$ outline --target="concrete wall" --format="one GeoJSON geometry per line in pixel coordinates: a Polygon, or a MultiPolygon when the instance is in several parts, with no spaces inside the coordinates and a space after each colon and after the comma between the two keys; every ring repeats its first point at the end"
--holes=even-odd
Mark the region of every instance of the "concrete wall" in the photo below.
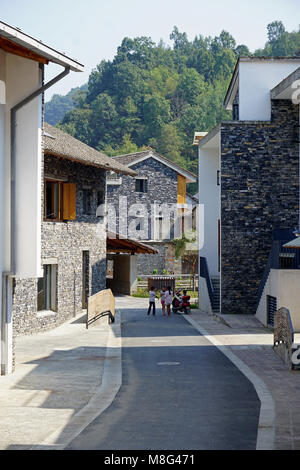
{"type": "Polygon", "coordinates": [[[253,61],[245,62],[241,61],[239,64],[239,120],[259,120],[266,121],[271,119],[271,113],[270,90],[272,89],[300,66],[300,59],[292,61],[279,60],[259,61],[255,62],[253,61]]]}
{"type": "Polygon", "coordinates": [[[217,171],[220,170],[220,162],[219,147],[217,148],[199,148],[199,204],[203,204],[204,208],[204,244],[200,251],[200,256],[205,257],[207,260],[210,276],[219,276],[218,265],[218,221],[220,218],[220,186],[217,186],[217,171]]]}
{"type": "Polygon", "coordinates": [[[204,278],[200,277],[199,280],[199,292],[198,296],[199,300],[199,308],[201,312],[212,314],[212,310],[206,281],[204,278]]]}
{"type": "Polygon", "coordinates": [[[256,314],[259,321],[265,325],[267,325],[267,295],[277,298],[277,309],[284,307],[289,309],[293,325],[295,332],[300,332],[300,291],[299,287],[300,283],[300,270],[281,270],[271,269],[270,273],[263,292],[256,314]]]}
{"type": "MultiPolygon", "coordinates": [[[[16,276],[21,277],[32,277],[41,275],[40,258],[41,252],[41,153],[42,97],[40,96],[28,104],[17,112],[16,141],[16,172],[15,176],[16,198],[16,217],[15,244],[16,276]]],[[[6,208],[9,209],[10,193],[10,109],[41,86],[41,73],[38,63],[27,59],[10,54],[6,54],[6,135],[5,154],[6,158],[5,165],[5,194],[6,208]]],[[[5,269],[9,270],[10,258],[10,231],[6,229],[5,252],[5,269]]],[[[8,212],[6,212],[5,221],[6,226],[10,228],[10,221],[8,212]]]]}
{"type": "Polygon", "coordinates": [[[133,255],[119,254],[121,255],[114,254],[109,256],[114,260],[113,271],[113,279],[107,279],[107,287],[112,289],[113,293],[117,293],[126,295],[130,295],[137,290],[137,256],[133,255]]]}

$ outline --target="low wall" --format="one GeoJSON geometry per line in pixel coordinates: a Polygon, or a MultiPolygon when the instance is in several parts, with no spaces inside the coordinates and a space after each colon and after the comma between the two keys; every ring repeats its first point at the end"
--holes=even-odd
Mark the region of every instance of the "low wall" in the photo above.
{"type": "Polygon", "coordinates": [[[264,288],[256,314],[256,318],[263,324],[267,326],[268,321],[267,316],[267,296],[271,296],[277,298],[277,308],[285,307],[289,310],[295,333],[296,332],[300,332],[300,270],[276,269],[271,269],[268,279],[264,288]]]}
{"type": "Polygon", "coordinates": [[[200,276],[199,281],[200,285],[199,286],[199,310],[202,312],[212,314],[212,310],[210,301],[209,294],[207,286],[206,279],[200,276]]]}

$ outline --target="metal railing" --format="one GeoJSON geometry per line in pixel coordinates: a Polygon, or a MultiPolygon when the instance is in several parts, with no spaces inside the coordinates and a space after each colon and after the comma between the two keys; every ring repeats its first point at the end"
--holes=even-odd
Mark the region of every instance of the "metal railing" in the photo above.
{"type": "Polygon", "coordinates": [[[86,328],[94,324],[98,320],[104,316],[109,316],[109,322],[113,323],[115,315],[115,299],[112,293],[111,289],[105,289],[88,298],[88,304],[86,324],[86,328]]]}

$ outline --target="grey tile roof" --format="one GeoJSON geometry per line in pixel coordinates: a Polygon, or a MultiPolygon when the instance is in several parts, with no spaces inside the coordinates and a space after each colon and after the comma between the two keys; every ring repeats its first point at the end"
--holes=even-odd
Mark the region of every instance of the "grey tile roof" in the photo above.
{"type": "Polygon", "coordinates": [[[127,165],[133,162],[139,158],[151,153],[151,150],[146,150],[144,151],[128,154],[112,157],[116,160],[122,162],[122,164],[127,165]]]}
{"type": "Polygon", "coordinates": [[[120,162],[98,151],[75,138],[59,129],[47,123],[44,124],[43,143],[44,153],[58,156],[89,165],[105,169],[108,171],[112,171],[133,176],[137,175],[135,171],[125,166],[120,162]]]}
{"type": "Polygon", "coordinates": [[[159,159],[165,162],[165,164],[171,166],[180,173],[184,172],[192,177],[192,179],[197,179],[197,176],[170,160],[154,151],[154,150],[150,148],[143,151],[138,152],[129,154],[121,155],[113,157],[116,161],[120,162],[124,165],[130,165],[134,163],[134,161],[138,160],[149,155],[149,159],[153,154],[154,158],[155,156],[159,157],[159,159]]]}

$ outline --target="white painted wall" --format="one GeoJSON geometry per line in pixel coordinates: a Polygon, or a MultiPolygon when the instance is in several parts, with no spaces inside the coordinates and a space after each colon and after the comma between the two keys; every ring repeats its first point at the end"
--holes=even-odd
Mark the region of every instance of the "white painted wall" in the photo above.
{"type": "MultiPolygon", "coordinates": [[[[41,136],[41,95],[17,112],[16,147],[16,229],[15,236],[16,276],[21,278],[42,276],[41,265],[41,136]]],[[[10,109],[38,88],[41,84],[41,75],[38,63],[10,54],[6,54],[6,93],[7,97],[6,116],[6,134],[7,138],[5,149],[5,207],[9,209],[10,193],[10,109]]],[[[5,243],[5,270],[9,269],[10,257],[10,235],[7,229],[5,243]]],[[[5,227],[10,227],[9,214],[7,210],[5,218],[5,227]]]]}
{"type": "Polygon", "coordinates": [[[217,172],[220,168],[220,161],[219,148],[208,149],[204,148],[199,148],[199,204],[204,204],[204,243],[202,248],[200,251],[200,256],[205,257],[207,260],[209,271],[211,276],[219,276],[218,267],[218,219],[220,219],[220,186],[217,185],[217,172]]]}
{"type": "MultiPolygon", "coordinates": [[[[6,71],[5,62],[5,53],[0,48],[0,81],[1,85],[0,104],[0,221],[1,219],[0,226],[0,366],[4,362],[3,355],[5,354],[4,347],[1,340],[3,324],[2,317],[5,314],[2,311],[2,275],[3,269],[4,237],[5,227],[3,222],[4,214],[4,171],[5,149],[5,108],[6,98],[5,75],[5,69],[6,71]]],[[[1,369],[0,374],[1,376],[1,369]]]]}
{"type": "Polygon", "coordinates": [[[206,281],[204,278],[200,277],[199,284],[199,308],[201,312],[205,313],[212,314],[212,310],[208,291],[206,281]]]}
{"type": "Polygon", "coordinates": [[[271,114],[271,110],[270,91],[285,78],[297,69],[300,65],[300,57],[299,60],[287,61],[283,60],[257,61],[252,61],[246,62],[240,61],[239,66],[239,120],[270,120],[271,114]]]}
{"type": "Polygon", "coordinates": [[[263,292],[256,314],[259,321],[265,325],[267,325],[267,296],[269,295],[277,298],[277,308],[285,307],[289,309],[293,325],[295,332],[300,332],[300,291],[299,287],[300,283],[300,270],[271,269],[270,273],[263,292]]]}

